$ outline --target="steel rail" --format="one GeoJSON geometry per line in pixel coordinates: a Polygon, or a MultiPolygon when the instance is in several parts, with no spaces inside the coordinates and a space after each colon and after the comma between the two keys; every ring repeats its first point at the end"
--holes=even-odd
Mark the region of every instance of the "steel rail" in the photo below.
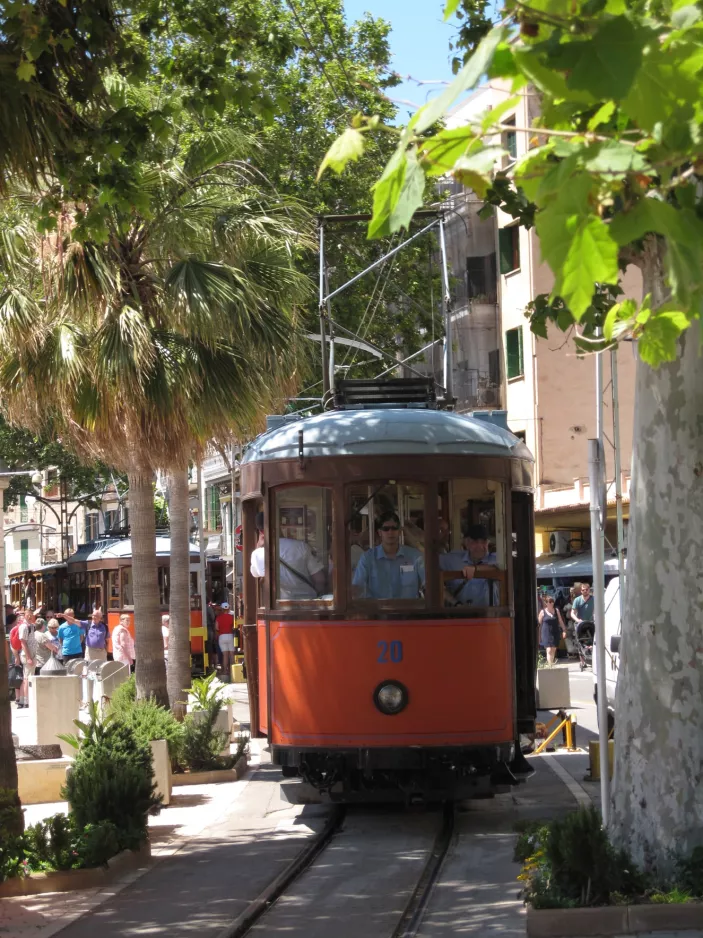
{"type": "Polygon", "coordinates": [[[451,803],[446,803],[444,808],[442,825],[438,833],[429,857],[415,888],[390,938],[414,938],[417,934],[423,919],[425,910],[442,868],[446,855],[454,837],[455,821],[455,806],[451,803]]]}
{"type": "Polygon", "coordinates": [[[216,938],[243,938],[276,901],[302,874],[310,866],[340,828],[346,814],[344,806],[337,805],[332,810],[323,829],[248,906],[233,922],[218,933],[216,938]]]}

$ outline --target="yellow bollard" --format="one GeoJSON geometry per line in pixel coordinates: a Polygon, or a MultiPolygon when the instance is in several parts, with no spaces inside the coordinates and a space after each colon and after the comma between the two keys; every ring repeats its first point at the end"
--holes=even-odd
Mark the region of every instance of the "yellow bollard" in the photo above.
{"type": "MultiPolygon", "coordinates": [[[[600,744],[598,740],[590,740],[589,746],[590,780],[600,780],[600,744]]],[[[608,743],[609,776],[612,779],[613,774],[614,754],[614,740],[610,739],[608,743]]]]}

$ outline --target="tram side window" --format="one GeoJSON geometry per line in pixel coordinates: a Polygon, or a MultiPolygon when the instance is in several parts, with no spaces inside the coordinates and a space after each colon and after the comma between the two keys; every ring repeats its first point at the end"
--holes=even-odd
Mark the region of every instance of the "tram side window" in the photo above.
{"type": "Polygon", "coordinates": [[[158,580],[160,605],[163,607],[169,606],[170,598],[170,580],[169,569],[164,567],[158,567],[158,580]]]}
{"type": "Polygon", "coordinates": [[[119,584],[119,575],[117,570],[108,572],[108,603],[109,609],[120,609],[119,584]]]}
{"type": "Polygon", "coordinates": [[[133,595],[133,590],[132,567],[122,567],[121,573],[122,608],[133,608],[134,604],[133,595]]]}
{"type": "MultiPolygon", "coordinates": [[[[276,563],[274,589],[277,605],[287,606],[293,604],[333,601],[332,571],[334,562],[332,536],[333,526],[332,493],[329,488],[318,486],[292,486],[276,490],[274,505],[274,523],[270,528],[275,544],[276,563]]],[[[251,571],[256,576],[263,577],[265,570],[265,546],[261,536],[260,542],[252,554],[251,571]]]]}
{"type": "Polygon", "coordinates": [[[349,491],[347,528],[349,539],[351,594],[355,599],[380,601],[407,600],[424,602],[425,580],[425,494],[422,486],[391,481],[377,481],[352,486],[349,491]]]}
{"type": "Polygon", "coordinates": [[[470,606],[483,608],[507,604],[505,571],[506,567],[506,547],[503,487],[500,483],[482,479],[456,479],[440,484],[440,519],[439,526],[441,542],[439,565],[442,578],[444,607],[470,606]],[[446,575],[453,572],[461,575],[453,578],[446,575]]]}

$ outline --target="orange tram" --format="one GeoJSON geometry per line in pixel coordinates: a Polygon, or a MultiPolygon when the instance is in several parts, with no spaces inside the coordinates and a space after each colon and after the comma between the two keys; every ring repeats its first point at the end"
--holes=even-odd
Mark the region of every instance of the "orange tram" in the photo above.
{"type": "Polygon", "coordinates": [[[522,442],[497,422],[438,409],[429,392],[423,403],[402,403],[404,381],[396,380],[369,394],[364,382],[339,382],[335,409],[307,418],[280,417],[249,446],[242,463],[241,482],[244,521],[245,637],[253,732],[268,736],[273,761],[288,776],[299,776],[335,801],[458,800],[507,790],[532,772],[519,747],[520,734],[534,733],[536,656],[533,458],[522,442]]]}
{"type": "MultiPolygon", "coordinates": [[[[63,564],[48,565],[34,570],[21,571],[10,576],[10,601],[22,604],[25,576],[34,581],[36,609],[43,606],[50,612],[59,613],[68,608],[73,608],[77,617],[87,618],[94,608],[101,608],[104,612],[110,635],[123,613],[130,617],[130,630],[134,636],[134,612],[131,543],[130,538],[108,537],[81,545],[63,564]]],[[[191,660],[196,670],[202,670],[207,663],[206,655],[207,629],[202,620],[199,580],[199,548],[191,543],[190,570],[190,620],[191,660]]],[[[156,544],[159,602],[162,613],[168,613],[170,596],[170,537],[156,536],[156,544]]],[[[109,640],[108,653],[112,650],[109,640]]]]}

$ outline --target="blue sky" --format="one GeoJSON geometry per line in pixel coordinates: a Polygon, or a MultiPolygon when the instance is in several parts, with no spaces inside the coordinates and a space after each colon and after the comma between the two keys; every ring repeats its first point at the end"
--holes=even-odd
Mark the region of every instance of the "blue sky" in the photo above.
{"type": "MultiPolygon", "coordinates": [[[[345,0],[345,8],[349,22],[358,19],[368,11],[375,17],[387,20],[392,26],[390,41],[394,69],[402,74],[421,80],[447,80],[451,78],[449,43],[455,34],[455,18],[447,24],[442,22],[444,3],[440,0],[345,0]]],[[[393,97],[409,100],[419,105],[424,103],[429,95],[435,94],[443,86],[431,85],[418,86],[415,82],[405,82],[390,91],[393,97]]],[[[412,109],[404,105],[399,105],[398,122],[404,123],[412,109]]]]}

